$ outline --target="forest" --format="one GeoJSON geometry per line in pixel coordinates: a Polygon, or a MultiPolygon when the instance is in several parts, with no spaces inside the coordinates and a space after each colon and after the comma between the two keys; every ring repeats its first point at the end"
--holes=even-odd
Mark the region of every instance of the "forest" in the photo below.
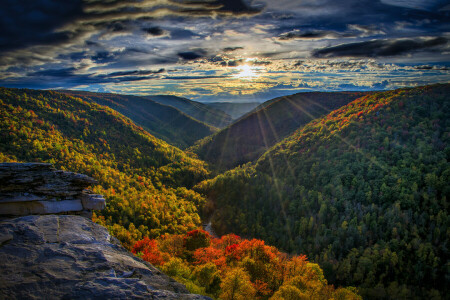
{"type": "MultiPolygon", "coordinates": [[[[95,101],[53,91],[0,88],[0,161],[52,162],[57,168],[90,175],[100,182],[91,189],[107,198],[107,209],[94,213],[93,220],[106,227],[124,246],[188,287],[190,291],[219,299],[358,299],[446,299],[450,293],[448,240],[449,234],[448,200],[450,196],[450,83],[369,93],[319,93],[309,96],[319,98],[320,107],[303,95],[271,101],[222,130],[197,142],[196,146],[184,151],[154,136],[135,120],[95,101]],[[214,237],[199,228],[210,220],[218,237],[214,237]],[[217,170],[236,167],[222,174],[217,170]],[[254,142],[255,149],[247,148],[254,142]],[[332,105],[334,95],[338,101],[332,105]]],[[[121,96],[111,96],[112,102],[121,96]]]]}
{"type": "Polygon", "coordinates": [[[340,299],[357,300],[362,298],[356,293],[357,289],[352,287],[344,288],[336,288],[328,283],[323,274],[322,270],[317,264],[309,262],[305,255],[291,256],[281,252],[273,246],[266,245],[264,241],[255,239],[243,239],[233,234],[224,235],[220,238],[212,238],[208,232],[201,230],[194,230],[182,235],[164,235],[156,239],[145,238],[134,245],[132,251],[140,257],[158,267],[167,274],[186,285],[191,292],[225,300],[240,299],[271,299],[275,300],[288,299],[340,299]]]}
{"type": "Polygon", "coordinates": [[[333,284],[357,286],[365,299],[414,299],[447,297],[449,284],[448,245],[449,228],[448,201],[450,194],[450,104],[449,97],[450,85],[431,86],[376,93],[364,96],[321,118],[314,120],[268,151],[256,162],[242,166],[199,184],[195,189],[208,196],[210,212],[214,209],[213,226],[219,234],[230,232],[247,237],[259,238],[290,253],[303,253],[323,267],[326,278],[333,284]]]}
{"type": "Polygon", "coordinates": [[[188,156],[182,151],[151,135],[128,119],[110,108],[91,103],[58,92],[11,89],[0,88],[0,161],[46,162],[53,163],[56,168],[86,174],[98,180],[100,184],[92,188],[97,193],[105,195],[108,208],[94,215],[94,220],[104,225],[128,248],[143,237],[157,237],[165,233],[184,233],[201,225],[199,210],[205,200],[203,196],[192,190],[192,186],[209,176],[203,162],[188,156]]]}

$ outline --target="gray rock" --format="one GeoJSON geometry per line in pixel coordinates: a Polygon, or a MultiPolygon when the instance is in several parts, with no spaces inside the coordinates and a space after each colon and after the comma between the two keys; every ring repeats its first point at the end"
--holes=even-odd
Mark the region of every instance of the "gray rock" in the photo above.
{"type": "Polygon", "coordinates": [[[51,164],[37,163],[0,163],[0,216],[21,216],[33,214],[53,214],[58,213],[81,212],[104,209],[106,204],[105,200],[102,195],[96,195],[86,189],[89,185],[97,184],[96,180],[86,175],[60,170],[56,170],[51,164]]]}
{"type": "Polygon", "coordinates": [[[83,194],[81,197],[83,208],[87,210],[100,210],[104,209],[106,204],[105,200],[102,195],[96,194],[83,194]]]}
{"type": "Polygon", "coordinates": [[[47,215],[43,216],[28,216],[0,221],[0,299],[162,299],[210,299],[203,296],[189,294],[184,286],[163,274],[150,264],[134,256],[121,246],[117,240],[110,235],[106,229],[81,216],[65,215],[47,215]]]}

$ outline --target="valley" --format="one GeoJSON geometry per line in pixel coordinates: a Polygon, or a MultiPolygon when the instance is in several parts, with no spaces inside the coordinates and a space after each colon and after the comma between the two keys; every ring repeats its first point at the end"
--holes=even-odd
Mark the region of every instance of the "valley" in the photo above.
{"type": "Polygon", "coordinates": [[[145,97],[74,91],[52,91],[0,88],[0,161],[51,162],[58,168],[90,175],[100,182],[91,189],[106,197],[107,209],[94,214],[93,220],[106,227],[123,245],[186,285],[191,292],[208,295],[215,298],[225,295],[225,283],[235,276],[245,278],[244,286],[251,291],[248,297],[283,299],[281,295],[289,290],[313,297],[356,299],[361,295],[365,299],[398,299],[445,298],[448,293],[448,200],[450,196],[450,84],[440,84],[379,92],[327,92],[299,93],[271,100],[250,109],[254,104],[247,104],[248,112],[236,118],[236,113],[183,98],[162,95],[145,97]],[[289,270],[302,269],[306,277],[298,278],[289,270]],[[287,271],[286,277],[277,277],[270,269],[287,271]],[[203,223],[207,232],[200,230],[203,223]]]}

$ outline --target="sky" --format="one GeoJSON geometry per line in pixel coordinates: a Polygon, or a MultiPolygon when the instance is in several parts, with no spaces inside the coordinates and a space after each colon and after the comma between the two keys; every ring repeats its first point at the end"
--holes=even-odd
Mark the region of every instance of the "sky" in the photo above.
{"type": "Polygon", "coordinates": [[[382,90],[450,81],[450,0],[196,0],[1,0],[0,21],[0,86],[39,89],[68,89],[141,95],[164,94],[184,97],[198,101],[262,101],[303,91],[382,90]]]}

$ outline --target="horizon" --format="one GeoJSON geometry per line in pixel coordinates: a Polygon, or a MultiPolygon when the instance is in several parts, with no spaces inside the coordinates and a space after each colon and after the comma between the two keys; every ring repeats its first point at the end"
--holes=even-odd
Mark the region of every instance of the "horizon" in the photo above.
{"type": "Polygon", "coordinates": [[[303,92],[363,91],[384,90],[450,82],[450,3],[441,0],[425,1],[382,0],[370,1],[345,0],[338,3],[328,0],[312,1],[225,0],[197,1],[116,1],[106,4],[96,0],[71,0],[61,4],[51,1],[9,1],[0,14],[3,29],[0,33],[0,86],[52,90],[66,89],[134,95],[173,95],[201,102],[263,102],[274,98],[303,92]]]}

